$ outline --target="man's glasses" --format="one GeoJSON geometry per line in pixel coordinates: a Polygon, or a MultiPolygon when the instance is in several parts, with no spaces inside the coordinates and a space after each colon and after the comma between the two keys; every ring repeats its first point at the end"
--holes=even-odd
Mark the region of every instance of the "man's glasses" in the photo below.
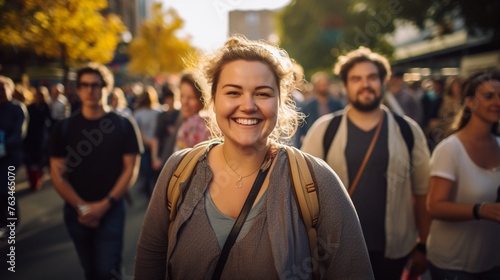
{"type": "Polygon", "coordinates": [[[78,83],[78,88],[82,89],[87,88],[89,88],[89,86],[92,90],[99,89],[102,87],[102,83],[91,83],[82,82],[78,83]]]}

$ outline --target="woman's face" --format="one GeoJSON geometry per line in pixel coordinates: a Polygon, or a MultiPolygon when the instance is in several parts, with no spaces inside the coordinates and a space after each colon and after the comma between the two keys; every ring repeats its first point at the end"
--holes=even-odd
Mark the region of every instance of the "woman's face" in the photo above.
{"type": "Polygon", "coordinates": [[[481,84],[477,89],[475,96],[472,98],[466,98],[467,105],[471,110],[473,115],[475,115],[481,119],[488,122],[495,123],[500,120],[500,80],[489,80],[481,84]]]}
{"type": "Polygon", "coordinates": [[[184,118],[188,118],[194,115],[198,114],[198,113],[203,107],[203,105],[199,99],[198,97],[197,99],[196,93],[194,89],[189,83],[185,82],[181,83],[180,87],[181,99],[181,112],[184,118]]]}
{"type": "Polygon", "coordinates": [[[277,122],[279,102],[279,91],[278,86],[273,74],[267,65],[261,62],[251,61],[237,60],[228,63],[224,65],[221,71],[214,98],[214,111],[217,123],[224,135],[225,141],[230,141],[240,146],[245,146],[266,145],[268,136],[271,134],[275,127],[277,122]]]}

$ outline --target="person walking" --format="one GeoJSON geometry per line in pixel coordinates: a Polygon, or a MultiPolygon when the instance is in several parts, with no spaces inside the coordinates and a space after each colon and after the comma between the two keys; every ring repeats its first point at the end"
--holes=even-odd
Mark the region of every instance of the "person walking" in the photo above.
{"type": "Polygon", "coordinates": [[[182,118],[179,110],[175,109],[174,104],[174,93],[171,89],[169,84],[165,83],[162,88],[162,91],[164,111],[159,114],[158,117],[156,130],[151,142],[152,165],[154,177],[154,182],[156,182],[161,170],[168,159],[172,155],[175,144],[177,130],[182,122],[182,118]]]}
{"type": "Polygon", "coordinates": [[[33,102],[27,106],[27,108],[29,115],[29,119],[26,136],[23,142],[23,156],[26,166],[31,190],[39,190],[41,187],[42,169],[48,164],[48,154],[47,143],[49,131],[52,126],[52,120],[49,107],[50,99],[48,89],[42,85],[41,87],[37,88],[34,94],[33,102]]]}
{"type": "Polygon", "coordinates": [[[430,220],[426,211],[426,201],[429,173],[429,153],[423,132],[412,119],[394,114],[381,104],[385,92],[384,88],[391,71],[387,59],[367,48],[361,47],[340,58],[335,68],[342,82],[349,101],[348,107],[337,114],[329,114],[317,120],[306,135],[301,150],[324,159],[339,176],[349,192],[359,217],[376,279],[399,279],[411,254],[410,275],[417,275],[426,271],[425,246],[430,220]]]}
{"type": "Polygon", "coordinates": [[[87,280],[120,278],[125,216],[125,207],[123,196],[136,178],[139,149],[138,139],[133,127],[129,120],[113,112],[104,111],[102,93],[113,88],[113,78],[111,72],[104,65],[90,63],[77,70],[77,92],[82,102],[82,107],[80,112],[57,123],[51,133],[50,144],[50,160],[51,174],[54,187],[65,201],[64,210],[64,222],[75,247],[87,280]]]}
{"type": "Polygon", "coordinates": [[[277,141],[293,134],[298,122],[298,116],[291,101],[290,91],[293,87],[292,63],[287,54],[273,46],[260,42],[253,42],[241,37],[232,37],[201,68],[205,75],[204,100],[212,114],[209,122],[213,136],[219,139],[206,148],[190,181],[190,186],[178,207],[177,215],[168,234],[170,209],[166,206],[167,186],[177,165],[189,149],[185,149],[173,154],[162,171],[146,214],[137,249],[135,279],[209,279],[216,271],[220,272],[213,279],[265,279],[312,279],[313,270],[318,270],[322,279],[373,279],[372,273],[361,231],[354,209],[341,183],[332,171],[318,159],[305,154],[310,163],[317,183],[320,211],[316,227],[319,254],[311,257],[307,233],[297,204],[293,196],[293,185],[290,175],[287,152],[277,141]],[[227,251],[225,243],[236,220],[245,204],[252,207],[231,250],[227,251]],[[225,266],[216,265],[221,256],[227,256],[225,266]],[[255,194],[255,202],[248,202],[249,193],[255,194]],[[261,185],[260,191],[250,191],[261,185]]]}
{"type": "Polygon", "coordinates": [[[176,140],[174,148],[174,152],[185,148],[191,148],[203,141],[208,140],[210,133],[206,125],[205,119],[200,114],[200,112],[203,108],[202,93],[193,75],[188,73],[183,75],[180,82],[181,108],[180,110],[183,120],[176,132],[176,140]]]}
{"type": "Polygon", "coordinates": [[[19,227],[19,208],[14,199],[14,204],[9,204],[12,199],[8,192],[13,190],[8,188],[12,186],[9,176],[12,177],[9,173],[16,174],[22,161],[22,143],[23,139],[26,134],[27,126],[28,114],[23,104],[12,98],[14,90],[14,83],[10,78],[0,75],[0,163],[1,173],[0,177],[1,181],[0,188],[0,240],[6,239],[9,235],[7,225],[13,223],[19,227]],[[16,219],[8,221],[7,218],[16,219]]]}
{"type": "Polygon", "coordinates": [[[152,140],[154,136],[157,125],[158,116],[161,112],[156,108],[159,108],[159,104],[158,95],[153,86],[144,86],[142,93],[136,98],[133,115],[141,134],[144,146],[144,151],[141,157],[140,168],[138,182],[143,185],[141,187],[148,197],[150,196],[155,183],[153,174],[151,150],[152,140]]]}
{"type": "Polygon", "coordinates": [[[325,73],[321,72],[316,72],[311,78],[311,83],[312,81],[314,95],[312,99],[308,101],[303,107],[302,111],[306,116],[304,124],[300,131],[301,135],[304,136],[310,128],[315,121],[320,117],[327,114],[335,112],[339,110],[343,109],[341,102],[330,95],[329,90],[329,84],[328,77],[325,73]]]}
{"type": "Polygon", "coordinates": [[[50,104],[51,116],[53,120],[61,120],[71,115],[71,105],[66,97],[63,93],[65,88],[61,83],[51,86],[50,91],[51,100],[50,104]]]}
{"type": "Polygon", "coordinates": [[[432,280],[457,279],[500,279],[500,136],[495,133],[500,121],[500,74],[491,72],[473,74],[465,83],[463,90],[465,97],[465,105],[456,119],[456,132],[438,144],[432,155],[428,203],[428,210],[433,219],[427,243],[432,280]]]}

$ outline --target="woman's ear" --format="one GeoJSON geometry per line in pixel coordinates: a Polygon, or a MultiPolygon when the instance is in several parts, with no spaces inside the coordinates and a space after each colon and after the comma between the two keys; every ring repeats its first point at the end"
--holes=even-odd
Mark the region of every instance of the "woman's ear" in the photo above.
{"type": "Polygon", "coordinates": [[[469,97],[465,97],[464,102],[465,100],[465,106],[466,106],[472,111],[474,111],[477,106],[475,98],[471,96],[467,96],[469,97]]]}

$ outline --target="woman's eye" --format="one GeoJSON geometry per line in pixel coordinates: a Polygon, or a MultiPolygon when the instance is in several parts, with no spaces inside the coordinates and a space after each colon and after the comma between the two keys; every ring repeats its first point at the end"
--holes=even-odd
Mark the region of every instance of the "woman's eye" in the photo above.
{"type": "Polygon", "coordinates": [[[493,95],[492,93],[485,93],[484,95],[483,93],[483,98],[486,99],[491,99],[493,95]]]}
{"type": "Polygon", "coordinates": [[[239,93],[234,91],[230,91],[225,94],[229,95],[238,95],[239,93]]]}
{"type": "Polygon", "coordinates": [[[260,97],[271,97],[271,94],[263,92],[261,93],[257,93],[256,95],[260,97]]]}

